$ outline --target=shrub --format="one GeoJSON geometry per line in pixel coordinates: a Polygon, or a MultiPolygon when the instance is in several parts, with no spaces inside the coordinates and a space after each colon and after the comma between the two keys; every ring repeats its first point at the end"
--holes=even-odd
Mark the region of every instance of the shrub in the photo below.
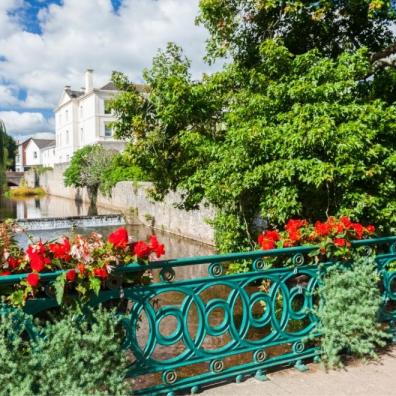
{"type": "Polygon", "coordinates": [[[336,265],[328,270],[319,289],[319,293],[322,301],[317,313],[319,320],[318,330],[322,333],[321,344],[326,364],[330,367],[342,365],[342,355],[347,353],[360,358],[377,358],[376,348],[384,346],[388,336],[382,329],[378,321],[378,314],[381,301],[380,292],[378,287],[379,275],[373,258],[365,257],[354,258],[353,262],[350,266],[344,265],[336,265]]]}
{"type": "Polygon", "coordinates": [[[113,312],[102,309],[92,311],[93,320],[89,322],[69,311],[61,320],[41,328],[44,336],[28,342],[23,336],[24,326],[16,326],[17,322],[21,323],[22,316],[15,314],[0,317],[0,382],[2,386],[2,394],[23,395],[122,395],[127,394],[127,386],[124,380],[128,366],[125,354],[122,350],[117,329],[118,322],[113,312]]]}
{"type": "Polygon", "coordinates": [[[5,195],[10,198],[15,198],[15,199],[28,197],[33,196],[42,196],[46,194],[45,190],[43,188],[39,187],[33,188],[25,186],[21,186],[19,187],[13,188],[6,192],[5,195]]]}

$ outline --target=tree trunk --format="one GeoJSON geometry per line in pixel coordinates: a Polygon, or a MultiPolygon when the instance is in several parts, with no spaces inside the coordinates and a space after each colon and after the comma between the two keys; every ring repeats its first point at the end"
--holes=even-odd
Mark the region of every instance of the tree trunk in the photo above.
{"type": "Polygon", "coordinates": [[[87,188],[88,196],[90,200],[90,205],[88,211],[88,216],[95,216],[98,214],[97,207],[98,186],[92,186],[87,188]]]}

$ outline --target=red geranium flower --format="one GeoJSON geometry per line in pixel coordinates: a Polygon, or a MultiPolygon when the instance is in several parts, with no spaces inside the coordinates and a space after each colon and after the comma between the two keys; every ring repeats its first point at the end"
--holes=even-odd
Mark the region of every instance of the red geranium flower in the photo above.
{"type": "Polygon", "coordinates": [[[50,260],[47,258],[41,255],[34,253],[32,253],[29,258],[30,260],[30,266],[33,272],[34,271],[39,272],[43,271],[46,265],[50,263],[50,260]]]}
{"type": "Polygon", "coordinates": [[[331,231],[331,225],[328,223],[323,223],[319,221],[316,221],[315,226],[314,224],[315,232],[320,236],[328,236],[331,231]]]}
{"type": "Polygon", "coordinates": [[[344,228],[350,229],[352,226],[352,222],[349,217],[345,216],[341,216],[340,218],[340,222],[346,227],[344,228]]]}
{"type": "Polygon", "coordinates": [[[371,234],[374,234],[376,230],[375,226],[373,225],[368,225],[366,228],[367,232],[371,234]]]}
{"type": "Polygon", "coordinates": [[[151,248],[155,253],[157,257],[158,258],[165,254],[165,249],[164,244],[160,244],[157,239],[156,235],[151,235],[150,238],[150,244],[151,248]]]}
{"type": "Polygon", "coordinates": [[[299,230],[291,230],[287,232],[290,239],[292,242],[296,242],[300,240],[301,236],[301,234],[299,230]]]}
{"type": "Polygon", "coordinates": [[[17,268],[20,264],[20,260],[12,256],[10,256],[7,261],[9,265],[10,268],[13,269],[17,268]]]}
{"type": "Polygon", "coordinates": [[[70,242],[68,238],[64,238],[63,243],[50,243],[48,247],[49,247],[49,250],[53,253],[55,258],[61,260],[66,261],[70,261],[71,258],[70,253],[70,242]]]}
{"type": "Polygon", "coordinates": [[[41,255],[45,254],[45,250],[46,250],[45,246],[41,241],[34,245],[29,245],[26,251],[26,252],[29,257],[34,254],[38,254],[41,255]]]}
{"type": "Polygon", "coordinates": [[[125,227],[121,227],[109,235],[108,240],[111,243],[116,247],[119,248],[124,248],[127,246],[128,242],[128,233],[125,227]]]}
{"type": "Polygon", "coordinates": [[[357,223],[352,223],[352,227],[356,234],[357,239],[362,239],[364,232],[364,228],[361,224],[357,223]]]}
{"type": "Polygon", "coordinates": [[[29,273],[26,279],[29,285],[36,288],[39,283],[39,278],[40,280],[39,274],[35,273],[29,273]]]}
{"type": "Polygon", "coordinates": [[[264,250],[268,250],[273,249],[276,247],[275,241],[267,239],[264,239],[261,244],[261,248],[264,250]]]}
{"type": "Polygon", "coordinates": [[[73,269],[69,270],[66,274],[66,280],[70,282],[74,282],[76,278],[76,271],[73,269]]]}
{"type": "Polygon", "coordinates": [[[53,253],[55,258],[58,259],[65,261],[70,261],[71,258],[70,253],[70,247],[71,249],[70,243],[68,238],[65,238],[63,242],[64,243],[53,243],[49,244],[49,250],[53,253]]]}
{"type": "Polygon", "coordinates": [[[285,226],[285,230],[289,232],[295,231],[308,224],[306,220],[294,219],[290,219],[285,226]]]}
{"type": "Polygon", "coordinates": [[[95,276],[102,279],[106,279],[108,277],[108,273],[106,269],[107,268],[96,268],[93,270],[94,276],[95,276]]]}
{"type": "Polygon", "coordinates": [[[274,230],[267,230],[262,234],[260,234],[258,238],[258,243],[262,246],[260,247],[264,250],[274,249],[276,246],[276,241],[280,241],[280,235],[278,231],[274,230]]]}
{"type": "Polygon", "coordinates": [[[151,247],[148,245],[143,241],[139,241],[135,243],[133,247],[134,253],[138,258],[146,258],[149,256],[152,251],[151,247]]]}
{"type": "Polygon", "coordinates": [[[0,275],[1,276],[6,276],[11,275],[11,271],[5,270],[1,272],[0,275]]]}
{"type": "Polygon", "coordinates": [[[333,241],[336,246],[339,247],[343,247],[347,245],[347,241],[343,238],[335,238],[333,241]]]}

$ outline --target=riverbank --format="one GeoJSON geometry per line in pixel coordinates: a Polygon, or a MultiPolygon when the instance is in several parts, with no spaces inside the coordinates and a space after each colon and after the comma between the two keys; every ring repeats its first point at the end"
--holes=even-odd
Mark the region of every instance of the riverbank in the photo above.
{"type": "MultiPolygon", "coordinates": [[[[169,193],[162,202],[155,202],[147,197],[147,192],[153,185],[148,182],[119,182],[112,190],[110,197],[99,193],[97,204],[102,207],[122,212],[126,217],[128,223],[134,225],[141,224],[210,245],[214,245],[214,234],[213,229],[207,222],[215,217],[213,208],[203,206],[197,210],[187,211],[177,208],[176,204],[180,201],[180,193],[169,193]]],[[[40,176],[39,185],[51,196],[56,196],[84,203],[90,203],[85,189],[79,189],[63,186],[63,173],[68,164],[55,165],[54,170],[49,170],[40,176]]],[[[31,170],[25,173],[25,178],[28,186],[34,186],[34,174],[31,170]]]]}

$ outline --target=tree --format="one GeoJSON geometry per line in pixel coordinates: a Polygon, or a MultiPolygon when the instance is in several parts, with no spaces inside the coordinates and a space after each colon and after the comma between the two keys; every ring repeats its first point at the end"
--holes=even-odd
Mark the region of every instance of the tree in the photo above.
{"type": "MultiPolygon", "coordinates": [[[[377,223],[384,232],[396,229],[396,108],[379,99],[372,98],[373,80],[364,78],[372,71],[368,50],[362,49],[354,53],[345,52],[335,59],[325,57],[316,49],[300,55],[294,55],[278,41],[266,40],[260,47],[260,61],[254,68],[231,64],[221,71],[198,82],[192,81],[188,71],[189,64],[178,48],[172,45],[154,59],[152,68],[145,71],[145,78],[150,87],[150,94],[140,95],[129,88],[112,103],[120,121],[115,123],[116,134],[129,138],[135,143],[129,146],[129,155],[154,183],[158,199],[168,191],[179,189],[185,192],[180,206],[190,209],[203,202],[208,202],[216,207],[218,212],[215,222],[217,245],[222,250],[237,250],[247,246],[253,247],[256,234],[254,220],[259,214],[275,226],[294,216],[301,216],[313,220],[331,215],[347,214],[364,221],[377,223]]],[[[119,88],[131,86],[117,74],[114,79],[119,88]]]]}
{"type": "Polygon", "coordinates": [[[1,119],[0,122],[0,194],[6,189],[7,185],[6,177],[5,172],[7,168],[8,162],[9,164],[8,157],[8,145],[9,141],[13,139],[8,136],[6,132],[6,128],[4,123],[1,119]]]}
{"type": "Polygon", "coordinates": [[[247,65],[251,66],[260,60],[260,46],[265,40],[281,37],[287,49],[293,54],[301,54],[315,48],[321,49],[323,55],[335,58],[345,51],[353,51],[366,46],[370,51],[376,52],[391,44],[395,36],[391,29],[391,21],[395,19],[395,13],[393,1],[385,0],[345,0],[333,1],[325,0],[311,1],[295,0],[291,1],[277,0],[200,0],[200,13],[197,19],[197,23],[203,24],[208,30],[210,34],[207,44],[207,59],[213,60],[219,57],[230,56],[234,59],[247,65]]]}
{"type": "Polygon", "coordinates": [[[104,175],[108,169],[116,152],[113,150],[108,150],[98,144],[86,146],[75,152],[69,166],[64,173],[64,181],[66,186],[72,186],[78,188],[87,188],[87,192],[90,200],[90,206],[88,211],[88,215],[97,215],[97,210],[96,203],[99,189],[104,182],[104,175]]]}

